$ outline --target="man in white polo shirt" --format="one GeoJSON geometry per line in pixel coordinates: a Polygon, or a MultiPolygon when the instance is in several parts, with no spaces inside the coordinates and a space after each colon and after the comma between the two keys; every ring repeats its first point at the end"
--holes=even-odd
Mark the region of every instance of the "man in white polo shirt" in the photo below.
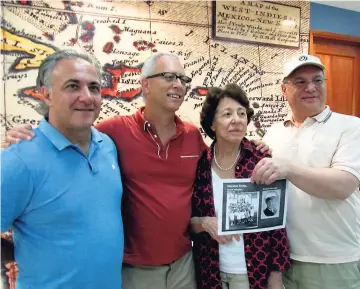
{"type": "Polygon", "coordinates": [[[282,92],[289,104],[291,111],[286,120],[271,127],[263,140],[273,149],[273,159],[265,158],[257,164],[252,177],[252,182],[269,184],[278,179],[286,178],[289,180],[288,201],[287,230],[293,267],[284,274],[284,284],[287,289],[360,289],[360,195],[359,191],[360,171],[360,118],[334,113],[326,104],[325,67],[317,57],[303,54],[288,61],[284,67],[284,80],[282,86],[282,92]]]}

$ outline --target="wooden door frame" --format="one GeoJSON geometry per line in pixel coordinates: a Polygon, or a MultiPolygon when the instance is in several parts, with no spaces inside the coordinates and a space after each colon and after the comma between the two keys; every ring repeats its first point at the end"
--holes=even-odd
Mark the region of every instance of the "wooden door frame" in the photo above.
{"type": "MultiPolygon", "coordinates": [[[[341,43],[342,42],[345,44],[349,44],[360,47],[360,37],[340,34],[328,32],[317,30],[310,30],[309,37],[309,54],[313,55],[315,54],[314,47],[314,38],[326,39],[328,40],[329,39],[334,40],[341,43]]],[[[360,116],[360,95],[358,95],[358,99],[354,99],[355,103],[355,114],[359,116],[360,116]]],[[[360,94],[360,86],[359,88],[359,94],[360,94]]],[[[360,68],[360,62],[359,64],[359,70],[360,68]]]]}
{"type": "Polygon", "coordinates": [[[314,42],[314,38],[330,39],[335,40],[342,42],[350,43],[356,46],[360,46],[360,37],[340,34],[328,32],[317,30],[310,30],[309,39],[309,54],[313,54],[314,52],[314,48],[313,44],[314,42]]]}

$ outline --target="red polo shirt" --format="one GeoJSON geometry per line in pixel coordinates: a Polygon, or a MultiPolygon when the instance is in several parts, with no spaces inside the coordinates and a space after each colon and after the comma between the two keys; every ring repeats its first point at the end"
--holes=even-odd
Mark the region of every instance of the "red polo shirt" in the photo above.
{"type": "Polygon", "coordinates": [[[124,227],[124,262],[130,264],[155,265],[168,264],[181,257],[191,249],[188,228],[191,215],[191,200],[197,163],[203,150],[206,146],[198,129],[193,125],[182,121],[175,115],[177,133],[163,146],[151,124],[142,117],[142,107],[135,114],[128,116],[117,116],[98,124],[96,128],[112,138],[117,147],[124,189],[122,208],[124,227]]]}

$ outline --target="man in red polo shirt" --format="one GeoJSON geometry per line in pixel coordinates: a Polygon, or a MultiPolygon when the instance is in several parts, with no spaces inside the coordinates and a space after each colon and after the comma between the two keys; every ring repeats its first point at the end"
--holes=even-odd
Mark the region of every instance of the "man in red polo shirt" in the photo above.
{"type": "Polygon", "coordinates": [[[174,55],[166,53],[160,53],[152,56],[144,63],[141,74],[141,84],[146,106],[141,108],[135,114],[128,116],[117,116],[100,123],[95,127],[113,139],[118,149],[119,162],[122,172],[124,191],[122,209],[123,213],[125,245],[123,275],[123,289],[143,289],[147,288],[166,289],[196,289],[195,278],[188,227],[191,214],[191,198],[196,167],[200,154],[205,147],[202,137],[197,127],[189,123],[181,121],[175,114],[182,103],[191,79],[185,75],[184,69],[178,58],[174,55]]]}

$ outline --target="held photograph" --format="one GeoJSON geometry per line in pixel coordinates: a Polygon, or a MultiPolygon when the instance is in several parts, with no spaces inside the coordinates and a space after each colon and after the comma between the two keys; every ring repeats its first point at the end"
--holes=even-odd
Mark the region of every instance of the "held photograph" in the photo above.
{"type": "Polygon", "coordinates": [[[218,230],[219,235],[238,234],[252,232],[257,232],[281,228],[285,227],[287,206],[287,197],[286,192],[287,184],[287,180],[279,180],[270,185],[262,185],[252,184],[249,179],[242,179],[236,180],[232,179],[230,180],[223,180],[223,188],[222,205],[218,212],[219,225],[218,230]]]}

